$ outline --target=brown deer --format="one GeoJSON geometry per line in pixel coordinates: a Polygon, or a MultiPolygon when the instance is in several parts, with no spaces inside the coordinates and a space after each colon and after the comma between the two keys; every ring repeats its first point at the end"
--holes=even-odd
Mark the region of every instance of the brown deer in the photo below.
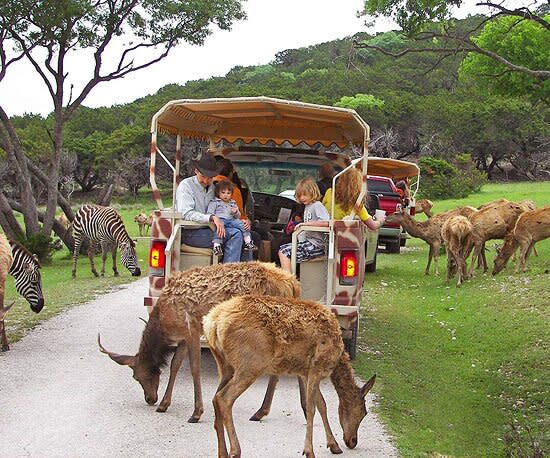
{"type": "MultiPolygon", "coordinates": [[[[171,361],[169,382],[162,400],[156,412],[165,412],[171,404],[172,391],[177,373],[188,351],[194,386],[195,405],[193,413],[188,421],[192,423],[198,422],[203,412],[203,405],[200,378],[200,336],[202,332],[202,318],[217,304],[239,294],[254,293],[286,297],[300,297],[300,285],[294,276],[269,263],[251,262],[249,263],[231,263],[200,267],[174,273],[163,290],[151,314],[143,332],[139,352],[134,356],[120,355],[106,350],[101,344],[98,336],[100,351],[106,354],[117,364],[130,366],[134,377],[142,386],[146,402],[152,406],[157,402],[159,381],[161,370],[173,345],[178,345],[171,361]]],[[[268,413],[274,388],[277,380],[271,380],[263,406],[256,414],[259,418],[268,413]]]]}
{"type": "Polygon", "coordinates": [[[427,199],[421,199],[417,201],[416,200],[415,208],[415,212],[416,214],[425,213],[429,219],[433,216],[433,215],[431,210],[433,206],[433,202],[431,200],[427,199]]]}
{"type": "Polygon", "coordinates": [[[477,210],[472,207],[462,207],[446,212],[437,214],[426,221],[420,222],[417,221],[402,209],[400,213],[396,213],[388,217],[385,221],[394,222],[398,222],[411,236],[419,238],[425,241],[429,246],[428,262],[424,273],[429,276],[430,266],[433,258],[434,261],[434,274],[439,276],[439,251],[443,241],[441,235],[441,229],[445,221],[451,216],[458,215],[467,216],[477,210]]]}
{"type": "Polygon", "coordinates": [[[509,259],[519,246],[520,250],[515,270],[516,274],[521,269],[526,270],[526,262],[535,243],[546,238],[550,237],[550,206],[546,206],[539,209],[527,211],[521,214],[517,220],[514,229],[507,234],[504,240],[504,244],[500,250],[494,262],[493,275],[497,274],[504,269],[509,259]]]}
{"type": "Polygon", "coordinates": [[[467,267],[466,260],[470,253],[473,247],[472,230],[472,225],[468,218],[460,215],[456,215],[447,219],[443,225],[441,230],[441,234],[447,251],[447,268],[446,281],[449,282],[456,271],[458,279],[457,282],[457,287],[459,287],[467,277],[467,267]]]}
{"type": "Polygon", "coordinates": [[[321,380],[330,376],[339,398],[339,418],[347,448],[354,448],[357,444],[357,433],[360,423],[366,415],[365,397],[375,382],[375,375],[362,388],[356,385],[348,354],[345,352],[338,321],[330,309],[316,302],[287,298],[251,295],[229,299],[214,308],[203,318],[205,334],[218,367],[220,382],[213,400],[219,457],[241,457],[241,450],[233,422],[232,409],[235,400],[261,375],[298,375],[306,386],[306,407],[307,429],[303,454],[309,458],[313,458],[313,418],[321,396],[319,385],[321,380]],[[224,434],[227,430],[231,450],[228,455],[224,434]]]}
{"type": "Polygon", "coordinates": [[[470,266],[469,275],[472,276],[475,268],[476,261],[483,266],[484,272],[488,270],[485,252],[485,244],[488,240],[497,239],[503,239],[513,228],[519,216],[528,208],[525,204],[512,202],[505,199],[500,200],[486,205],[479,211],[469,216],[473,229],[474,249],[470,266]]]}
{"type": "Polygon", "coordinates": [[[138,223],[139,236],[148,235],[150,228],[152,224],[152,215],[149,215],[149,216],[144,213],[140,213],[134,217],[134,221],[138,223]]]}

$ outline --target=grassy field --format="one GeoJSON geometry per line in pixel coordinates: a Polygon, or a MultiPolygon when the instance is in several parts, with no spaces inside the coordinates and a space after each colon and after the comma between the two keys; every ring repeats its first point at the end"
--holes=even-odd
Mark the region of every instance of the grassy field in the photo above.
{"type": "MultiPolygon", "coordinates": [[[[367,275],[361,321],[360,352],[355,365],[360,375],[368,378],[374,371],[379,375],[375,387],[379,400],[378,411],[393,436],[402,455],[408,457],[437,457],[442,455],[456,457],[543,456],[549,452],[549,427],[547,403],[549,388],[549,373],[550,239],[538,244],[539,258],[531,256],[528,273],[514,275],[512,265],[495,278],[478,273],[461,288],[444,284],[444,277],[425,276],[423,272],[427,258],[427,244],[412,238],[400,255],[379,254],[377,273],[367,275]],[[539,447],[540,456],[532,452],[539,447]]],[[[13,279],[8,279],[7,302],[15,299],[17,303],[6,320],[9,337],[13,343],[38,323],[66,309],[135,279],[119,263],[120,277],[113,278],[109,259],[106,278],[94,278],[89,269],[88,260],[81,256],[76,280],[71,280],[71,255],[64,250],[56,253],[52,264],[42,268],[46,305],[41,314],[35,315],[24,300],[15,293],[13,279]]],[[[466,199],[435,202],[434,211],[439,212],[461,205],[477,205],[502,197],[514,200],[532,199],[540,206],[550,204],[550,182],[486,185],[481,192],[466,199]]],[[[147,191],[136,200],[129,198],[113,201],[132,236],[138,236],[138,229],[132,218],[141,211],[148,212],[156,207],[147,191]]],[[[137,247],[142,270],[146,272],[148,241],[140,238],[137,247]]],[[[494,251],[490,242],[488,259],[492,266],[494,251]]],[[[440,258],[440,270],[444,273],[446,257],[440,258]]],[[[96,256],[96,267],[101,260],[96,256]]]]}
{"type": "MultiPolygon", "coordinates": [[[[546,456],[550,453],[548,432],[550,428],[548,408],[550,361],[549,343],[550,293],[550,239],[538,244],[539,257],[530,257],[528,273],[515,275],[510,265],[497,278],[477,271],[475,277],[460,288],[444,283],[446,256],[440,258],[441,277],[423,275],[427,259],[427,244],[417,239],[410,239],[401,255],[382,254],[378,259],[378,271],[366,279],[364,306],[361,319],[361,350],[355,366],[364,378],[378,372],[375,390],[379,396],[378,412],[396,439],[396,444],[403,456],[497,457],[502,456],[529,457],[546,456]]],[[[466,199],[436,202],[435,213],[463,205],[477,205],[502,197],[514,200],[532,199],[540,206],[550,204],[550,183],[521,183],[485,186],[482,192],[466,199]]],[[[490,242],[488,260],[491,266],[495,253],[490,242]]]]}

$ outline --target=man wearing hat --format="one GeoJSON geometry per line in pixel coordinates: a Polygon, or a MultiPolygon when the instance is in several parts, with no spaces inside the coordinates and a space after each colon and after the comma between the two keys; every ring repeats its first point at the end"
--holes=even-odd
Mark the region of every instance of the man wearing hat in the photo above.
{"type": "MultiPolygon", "coordinates": [[[[181,181],[176,191],[176,210],[182,213],[184,220],[205,224],[211,223],[215,225],[218,236],[224,240],[224,263],[240,261],[243,242],[242,232],[234,228],[225,228],[223,222],[217,217],[206,213],[208,204],[214,197],[213,177],[217,176],[219,172],[217,163],[212,155],[204,152],[199,160],[192,163],[195,175],[181,181]]],[[[182,242],[191,246],[206,248],[212,248],[213,231],[209,228],[199,228],[182,230],[182,242]]]]}

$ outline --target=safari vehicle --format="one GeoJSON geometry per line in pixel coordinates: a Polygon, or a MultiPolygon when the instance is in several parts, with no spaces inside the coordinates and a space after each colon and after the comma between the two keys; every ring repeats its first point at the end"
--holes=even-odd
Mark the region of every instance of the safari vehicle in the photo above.
{"type": "MultiPolygon", "coordinates": [[[[153,307],[166,281],[173,272],[219,262],[210,249],[190,247],[181,243],[181,231],[204,226],[184,220],[174,207],[165,207],[156,183],[155,172],[157,158],[161,158],[173,169],[173,203],[180,175],[182,138],[197,138],[209,140],[210,148],[230,159],[234,164],[240,176],[245,178],[252,189],[255,202],[255,225],[261,225],[270,235],[271,249],[260,250],[261,260],[277,261],[278,245],[282,238],[283,231],[297,203],[292,199],[277,195],[277,189],[267,179],[263,189],[253,190],[261,181],[254,178],[255,174],[274,179],[282,186],[293,188],[297,181],[305,175],[315,176],[318,166],[330,160],[340,171],[333,179],[333,185],[348,168],[360,166],[363,174],[367,174],[367,148],[369,137],[369,126],[353,110],[261,97],[192,100],[176,100],[169,102],[154,115],[152,122],[150,181],[158,207],[153,216],[149,262],[149,294],[143,299],[146,306],[153,307]],[[159,148],[157,141],[160,134],[175,136],[175,163],[171,164],[159,148]]],[[[331,218],[328,227],[299,227],[292,235],[292,270],[299,274],[303,298],[321,301],[338,316],[346,346],[351,356],[355,355],[359,312],[362,294],[366,259],[374,259],[377,246],[377,231],[371,231],[358,219],[335,220],[331,218]],[[297,235],[304,231],[318,231],[327,233],[328,251],[326,258],[315,259],[295,265],[297,235]]],[[[359,201],[366,196],[366,180],[359,201]]]]}
{"type": "MultiPolygon", "coordinates": [[[[415,198],[418,191],[420,179],[420,168],[414,163],[390,158],[368,157],[368,176],[367,180],[368,192],[368,207],[373,214],[376,209],[383,209],[388,216],[394,213],[403,206],[413,217],[415,213],[415,198]],[[400,196],[395,184],[402,180],[408,181],[409,196],[400,196]]],[[[388,253],[399,253],[401,246],[405,246],[407,235],[399,224],[388,222],[383,225],[379,232],[379,243],[384,244],[388,253]]]]}

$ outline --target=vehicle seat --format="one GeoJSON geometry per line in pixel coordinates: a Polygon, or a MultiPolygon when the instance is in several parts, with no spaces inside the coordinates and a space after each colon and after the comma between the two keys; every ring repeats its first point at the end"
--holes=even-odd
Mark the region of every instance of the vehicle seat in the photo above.
{"type": "Polygon", "coordinates": [[[218,256],[213,256],[212,249],[206,248],[195,247],[182,243],[180,251],[180,270],[185,270],[193,267],[202,266],[207,266],[213,264],[218,264],[218,256]]]}
{"type": "Polygon", "coordinates": [[[326,292],[328,261],[326,257],[319,257],[301,263],[299,264],[301,289],[302,293],[301,295],[302,299],[320,301],[324,297],[326,292]]]}

